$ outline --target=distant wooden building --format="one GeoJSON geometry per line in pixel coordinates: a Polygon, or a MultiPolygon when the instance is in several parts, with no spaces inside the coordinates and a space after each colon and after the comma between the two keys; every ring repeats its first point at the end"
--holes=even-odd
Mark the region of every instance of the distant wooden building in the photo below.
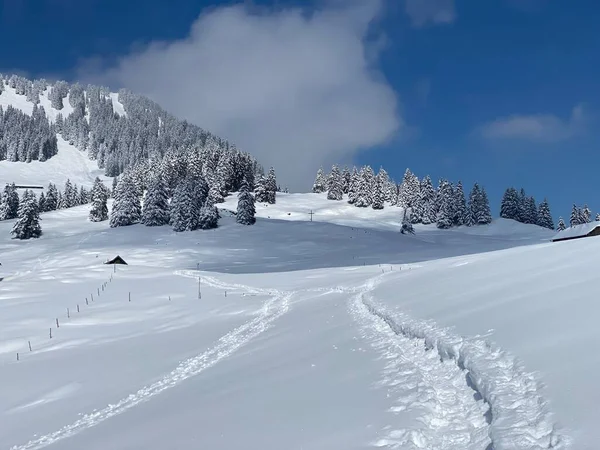
{"type": "Polygon", "coordinates": [[[44,188],[44,186],[38,185],[30,185],[16,184],[15,187],[17,189],[34,189],[43,190],[44,188]]]}
{"type": "Polygon", "coordinates": [[[600,221],[595,221],[589,223],[578,225],[573,226],[559,232],[552,238],[552,242],[556,242],[588,237],[596,236],[600,236],[600,221]]]}
{"type": "Polygon", "coordinates": [[[127,265],[127,264],[124,259],[118,255],[112,259],[105,262],[104,264],[116,264],[127,265]]]}

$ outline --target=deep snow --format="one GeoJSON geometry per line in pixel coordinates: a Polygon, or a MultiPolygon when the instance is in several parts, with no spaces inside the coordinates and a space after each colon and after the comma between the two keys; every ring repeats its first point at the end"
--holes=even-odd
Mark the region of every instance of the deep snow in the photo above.
{"type": "Polygon", "coordinates": [[[418,227],[415,237],[397,233],[398,208],[375,212],[327,201],[315,194],[280,195],[277,206],[258,206],[259,215],[280,219],[259,219],[255,227],[240,226],[224,211],[220,229],[176,234],[167,227],[109,229],[107,223],[88,223],[86,206],[43,214],[44,237],[28,242],[9,240],[10,223],[0,223],[2,276],[0,299],[0,387],[0,447],[17,449],[174,448],[279,448],[328,449],[393,448],[488,449],[595,448],[600,399],[593,374],[600,368],[600,358],[588,350],[600,343],[593,292],[595,276],[592,262],[599,239],[549,244],[553,232],[502,220],[489,226],[442,231],[431,227],[418,227]],[[307,208],[321,212],[321,222],[282,220],[307,208]],[[101,262],[119,253],[129,264],[116,271],[101,262]],[[351,226],[331,224],[342,216],[351,226]]]}

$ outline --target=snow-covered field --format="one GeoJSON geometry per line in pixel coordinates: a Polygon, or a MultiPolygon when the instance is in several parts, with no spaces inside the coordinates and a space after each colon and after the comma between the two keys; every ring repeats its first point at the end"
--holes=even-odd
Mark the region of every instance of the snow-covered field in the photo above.
{"type": "Polygon", "coordinates": [[[598,310],[593,294],[596,287],[595,258],[600,238],[550,244],[551,231],[501,220],[489,226],[442,231],[421,225],[413,237],[398,234],[399,209],[362,210],[312,194],[281,194],[276,205],[258,206],[259,221],[252,228],[239,225],[224,212],[220,229],[176,234],[168,228],[129,227],[109,230],[107,223],[87,223],[85,206],[43,214],[44,237],[24,242],[9,239],[10,223],[0,223],[0,345],[0,448],[27,449],[182,449],[186,448],[317,449],[416,448],[441,449],[594,449],[599,439],[600,397],[595,375],[600,368],[598,310]],[[101,263],[119,253],[130,265],[113,268],[101,263]]]}

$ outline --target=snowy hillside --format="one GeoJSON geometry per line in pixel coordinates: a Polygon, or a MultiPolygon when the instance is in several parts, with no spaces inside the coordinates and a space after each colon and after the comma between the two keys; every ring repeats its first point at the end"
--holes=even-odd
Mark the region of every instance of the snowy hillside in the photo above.
{"type": "Polygon", "coordinates": [[[318,195],[306,194],[295,199],[281,195],[277,204],[259,208],[259,213],[288,221],[259,219],[255,226],[243,227],[224,214],[219,230],[174,233],[168,227],[148,228],[138,225],[109,230],[106,222],[88,223],[86,206],[43,214],[44,236],[34,241],[9,240],[10,223],[0,222],[3,279],[0,297],[0,385],[11,387],[0,392],[0,447],[17,449],[246,448],[360,449],[371,448],[501,449],[596,448],[599,395],[593,374],[600,368],[600,358],[592,351],[600,341],[596,318],[594,255],[600,250],[600,238],[554,244],[547,242],[546,230],[500,220],[489,226],[441,231],[423,226],[415,236],[403,236],[394,230],[393,207],[379,212],[375,222],[361,208],[345,212],[348,227],[336,225],[343,204],[320,199],[318,195]],[[289,221],[307,208],[319,213],[324,222],[289,221]],[[129,264],[112,269],[101,262],[119,253],[129,264]],[[486,247],[507,249],[484,254],[476,250],[486,247]]]}
{"type": "Polygon", "coordinates": [[[90,188],[96,176],[104,180],[107,186],[110,186],[110,178],[104,176],[104,171],[97,166],[97,162],[89,159],[86,153],[79,151],[76,147],[68,144],[59,136],[58,141],[58,154],[44,162],[34,161],[29,163],[19,162],[0,161],[0,185],[11,183],[27,185],[39,185],[47,187],[48,183],[53,183],[62,187],[68,179],[79,186],[90,188]]]}

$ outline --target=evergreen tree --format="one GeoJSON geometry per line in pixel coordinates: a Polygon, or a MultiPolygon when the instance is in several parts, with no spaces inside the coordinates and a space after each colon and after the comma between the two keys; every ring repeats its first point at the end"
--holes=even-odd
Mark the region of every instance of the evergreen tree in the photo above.
{"type": "Polygon", "coordinates": [[[545,198],[540,204],[538,208],[537,220],[537,225],[549,229],[554,230],[554,225],[552,217],[550,212],[550,208],[548,203],[545,198]]]}
{"type": "Polygon", "coordinates": [[[405,208],[410,205],[414,208],[420,201],[420,183],[418,178],[407,168],[404,175],[402,182],[399,189],[398,198],[398,206],[405,208]]]}
{"type": "Polygon", "coordinates": [[[434,188],[430,177],[428,175],[423,178],[420,184],[420,195],[419,204],[422,211],[422,224],[428,224],[435,223],[437,220],[437,215],[435,210],[436,196],[436,192],[434,188]]]}
{"type": "Polygon", "coordinates": [[[24,193],[18,209],[18,218],[11,231],[15,238],[20,239],[38,238],[42,233],[40,222],[38,203],[34,193],[32,191],[26,190],[24,193]]]}
{"type": "Polygon", "coordinates": [[[557,227],[557,231],[562,231],[566,229],[566,226],[563,218],[561,217],[559,217],[559,219],[557,227]]]}
{"type": "Polygon", "coordinates": [[[114,198],[114,194],[116,191],[117,185],[119,180],[117,176],[115,176],[112,181],[112,190],[111,188],[110,196],[114,198]]]}
{"type": "Polygon", "coordinates": [[[519,214],[520,210],[519,203],[519,194],[514,187],[509,187],[505,192],[502,199],[501,204],[500,213],[500,217],[507,219],[519,220],[519,214]]]}
{"type": "Polygon", "coordinates": [[[9,220],[14,219],[18,217],[19,203],[19,199],[15,184],[14,183],[10,184],[7,184],[4,189],[4,193],[2,196],[2,201],[0,204],[0,220],[9,220]]]}
{"type": "Polygon", "coordinates": [[[372,198],[372,203],[371,205],[374,210],[380,210],[384,208],[384,195],[381,181],[376,177],[374,181],[373,193],[372,198]]]}
{"type": "MultiPolygon", "coordinates": [[[[319,168],[316,177],[312,190],[313,193],[321,193],[326,191],[327,189],[327,181],[322,168],[319,168]]],[[[257,199],[257,201],[261,201],[259,200],[257,199]]]]}
{"type": "Polygon", "coordinates": [[[524,223],[531,224],[537,224],[538,220],[538,209],[534,197],[528,197],[525,204],[526,210],[525,219],[524,223]]]}
{"type": "Polygon", "coordinates": [[[343,178],[337,166],[334,165],[329,175],[328,181],[327,183],[328,187],[328,191],[327,198],[330,200],[342,200],[343,196],[343,178]]]}
{"type": "Polygon", "coordinates": [[[358,191],[360,183],[360,176],[358,172],[356,167],[354,167],[351,177],[351,180],[349,184],[348,197],[348,204],[355,204],[358,197],[358,191]]]}
{"type": "Polygon", "coordinates": [[[181,232],[193,229],[194,215],[192,210],[195,208],[195,202],[193,196],[193,192],[191,183],[182,180],[176,187],[174,191],[170,206],[170,222],[174,231],[181,232]]]}
{"type": "Polygon", "coordinates": [[[480,187],[478,183],[475,183],[469,197],[469,203],[468,207],[469,211],[469,226],[488,224],[492,222],[491,212],[487,195],[484,189],[480,187]]]}
{"type": "Polygon", "coordinates": [[[145,226],[157,226],[168,225],[170,218],[167,190],[167,186],[160,174],[155,174],[149,184],[143,205],[141,221],[145,226]]]}
{"type": "Polygon", "coordinates": [[[354,203],[356,207],[369,207],[372,203],[372,186],[374,178],[374,174],[370,166],[366,166],[361,169],[359,174],[359,178],[358,182],[356,199],[354,203]]]}
{"type": "Polygon", "coordinates": [[[348,194],[352,175],[347,166],[343,169],[342,175],[341,173],[342,179],[342,188],[343,194],[348,194]]]}
{"type": "Polygon", "coordinates": [[[585,223],[590,223],[591,221],[591,217],[592,213],[587,204],[585,204],[581,212],[582,216],[582,222],[585,223]]]}
{"type": "Polygon", "coordinates": [[[595,219],[595,221],[600,221],[600,213],[597,213],[595,219]]]}
{"type": "Polygon", "coordinates": [[[100,222],[108,219],[108,209],[107,204],[108,194],[108,190],[101,181],[99,177],[96,177],[91,192],[91,200],[92,204],[88,218],[93,222],[100,222]]]}
{"type": "Polygon", "coordinates": [[[217,228],[218,224],[219,214],[217,208],[214,206],[203,206],[200,210],[198,228],[204,230],[217,228]]]}
{"type": "Polygon", "coordinates": [[[267,179],[261,175],[258,179],[255,189],[255,196],[256,202],[263,203],[268,203],[269,195],[267,184],[267,179]]]}
{"type": "Polygon", "coordinates": [[[111,212],[109,225],[111,227],[128,226],[139,222],[141,218],[141,207],[138,189],[128,173],[123,175],[117,185],[111,212]]]}
{"type": "Polygon", "coordinates": [[[483,225],[490,224],[492,221],[491,210],[488,197],[485,189],[481,186],[480,193],[480,199],[481,205],[477,219],[479,225],[483,225]]]}
{"type": "Polygon", "coordinates": [[[441,180],[440,186],[437,197],[439,206],[439,209],[436,216],[436,227],[442,229],[447,229],[453,226],[454,206],[455,201],[452,186],[447,180],[441,180]]]}
{"type": "Polygon", "coordinates": [[[270,204],[275,204],[276,200],[277,184],[275,172],[273,166],[269,170],[266,180],[266,185],[267,197],[266,202],[270,204]]]}
{"type": "Polygon", "coordinates": [[[53,211],[57,209],[58,205],[58,191],[55,184],[49,183],[47,194],[45,200],[45,206],[44,211],[48,212],[49,211],[53,211]]]}
{"type": "Polygon", "coordinates": [[[454,200],[453,215],[452,224],[456,226],[460,226],[465,224],[468,220],[467,208],[465,195],[462,183],[461,181],[458,181],[457,185],[453,192],[454,196],[454,200]]]}
{"type": "Polygon", "coordinates": [[[41,192],[38,202],[38,208],[39,212],[43,212],[46,211],[46,200],[45,196],[43,192],[41,192]]]}
{"type": "Polygon", "coordinates": [[[570,218],[570,227],[578,225],[582,223],[582,215],[583,217],[581,210],[574,203],[572,209],[572,210],[570,218]]]}
{"type": "Polygon", "coordinates": [[[236,218],[236,222],[245,225],[252,225],[256,222],[255,215],[255,211],[254,198],[249,189],[248,185],[244,179],[242,186],[238,195],[238,201],[236,218]]]}

